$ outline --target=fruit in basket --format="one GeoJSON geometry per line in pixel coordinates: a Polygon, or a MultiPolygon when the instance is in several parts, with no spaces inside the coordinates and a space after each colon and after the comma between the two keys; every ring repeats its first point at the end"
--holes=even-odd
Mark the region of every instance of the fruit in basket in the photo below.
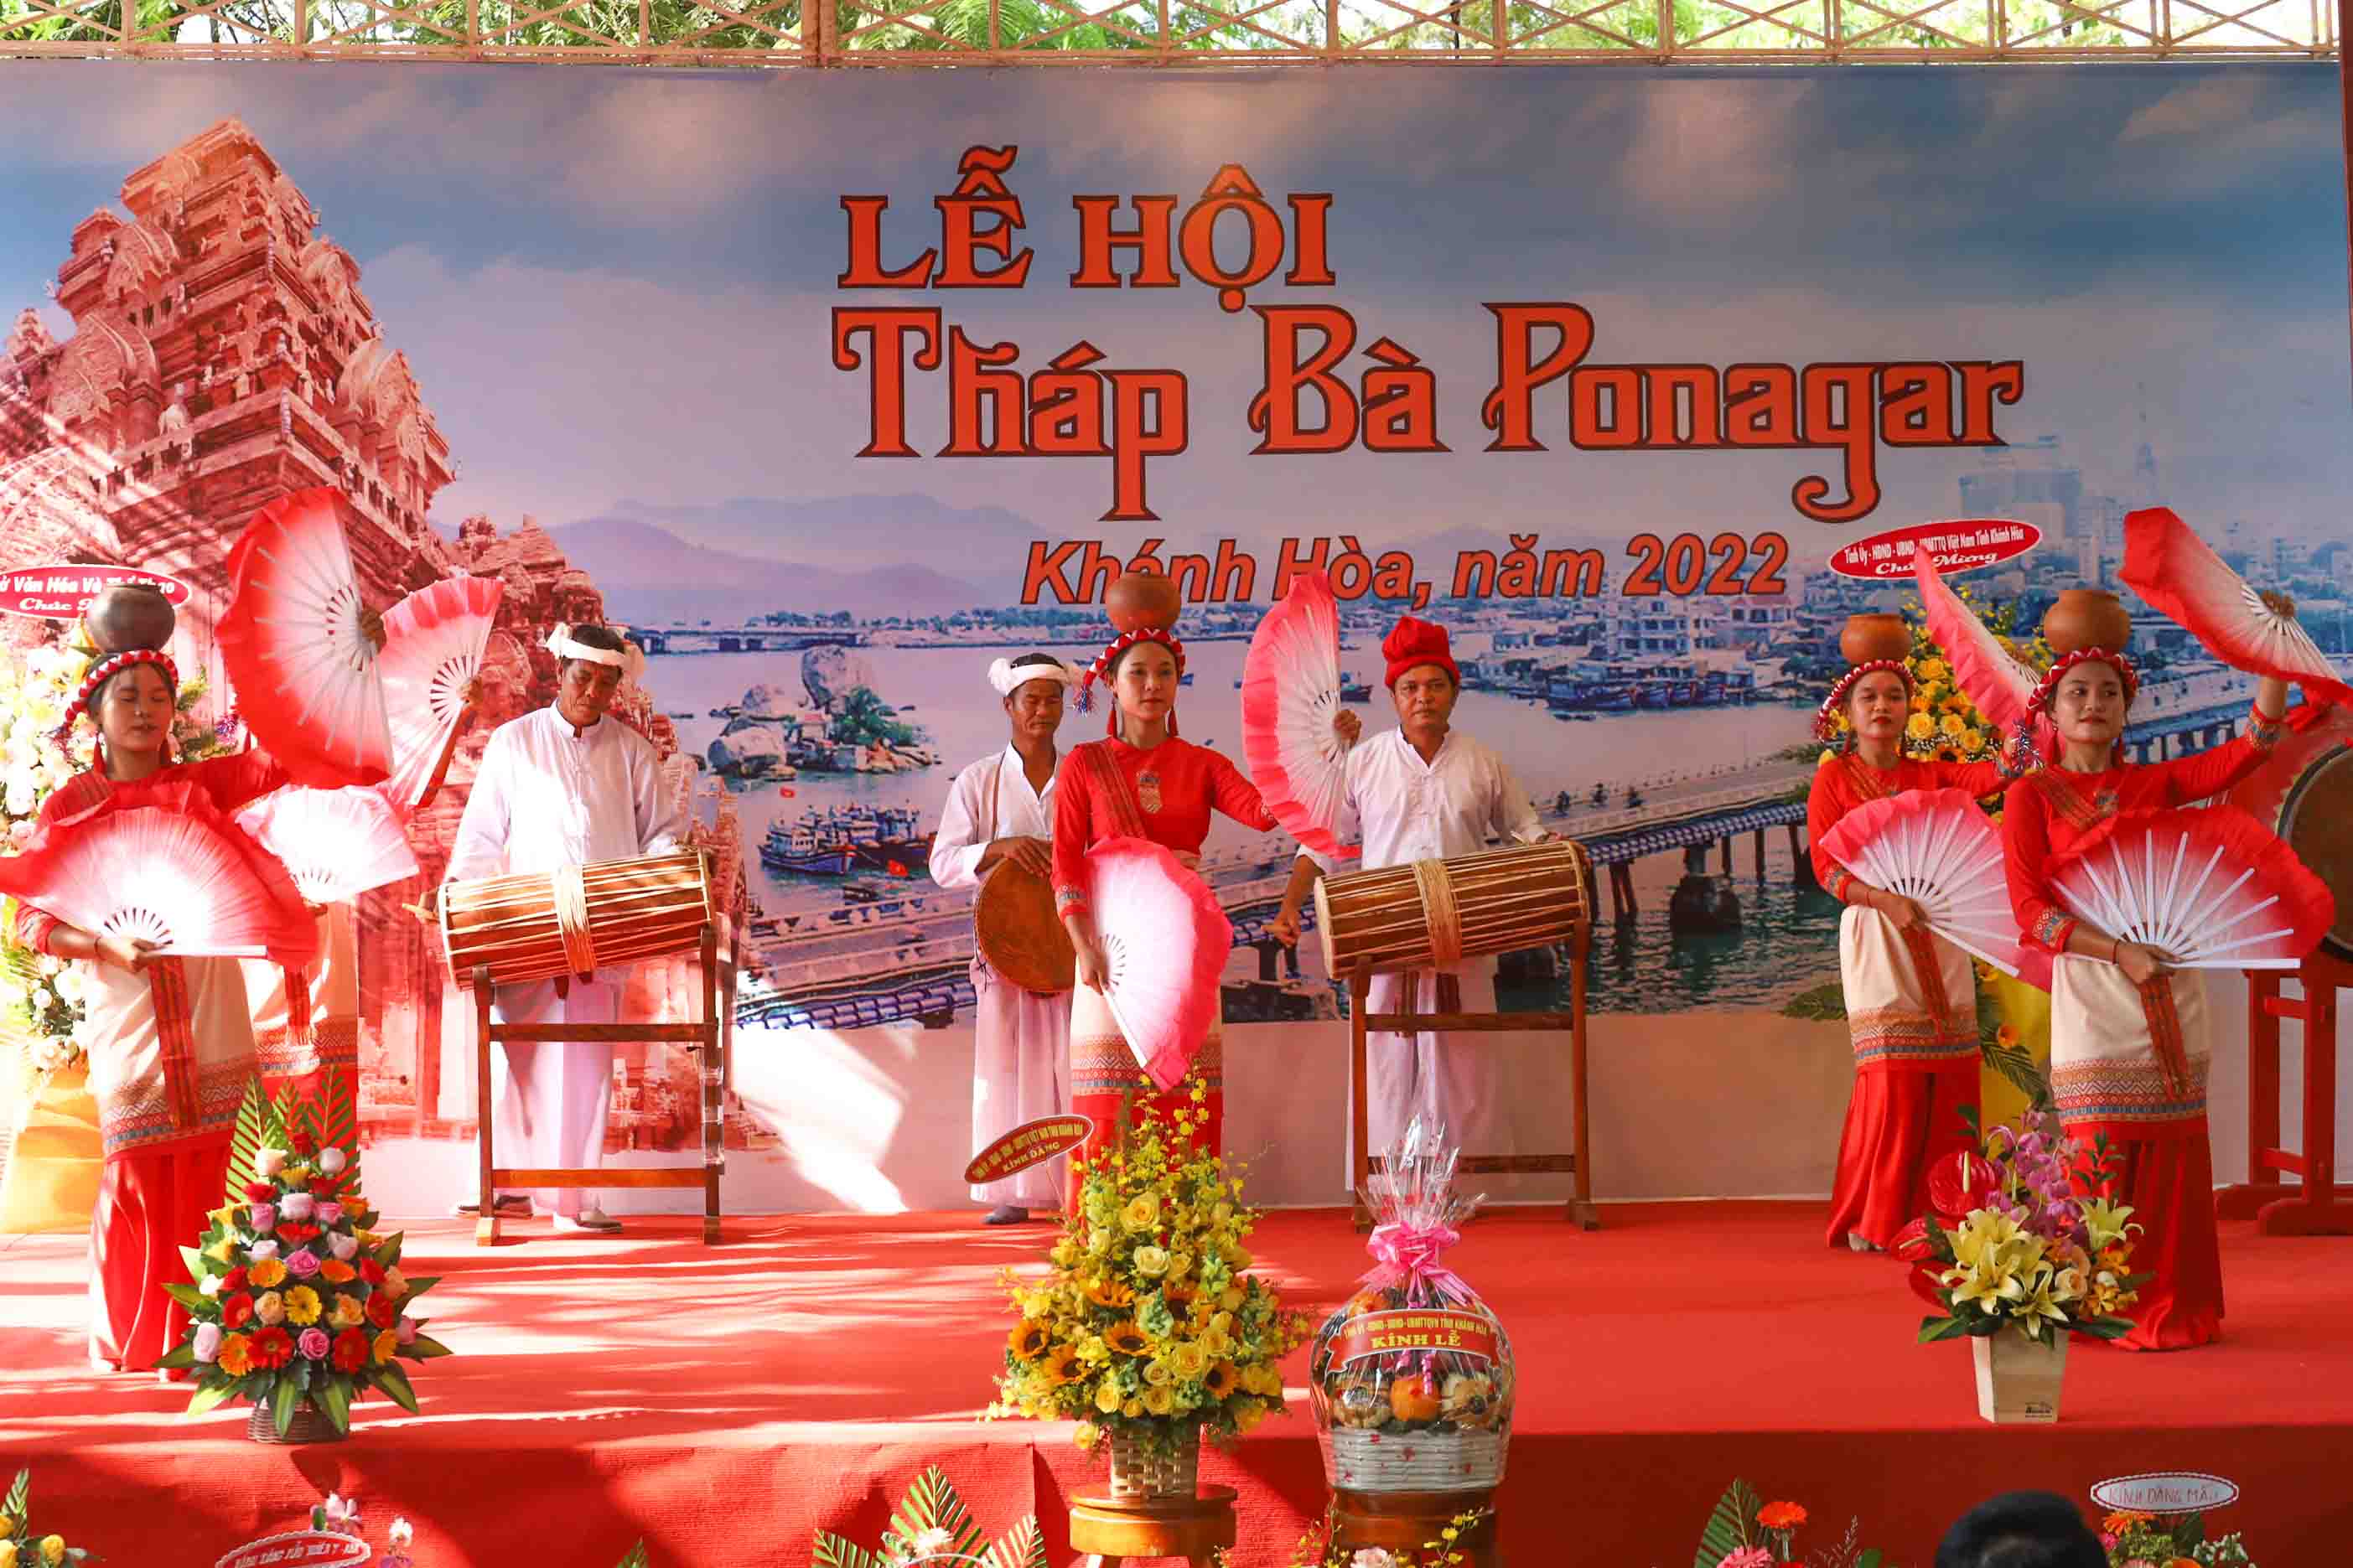
{"type": "Polygon", "coordinates": [[[1345,1310],[1345,1316],[1351,1319],[1390,1309],[1391,1304],[1385,1291],[1367,1289],[1358,1293],[1348,1301],[1345,1310]]]}
{"type": "Polygon", "coordinates": [[[1465,1427],[1485,1428],[1495,1425],[1500,1409],[1493,1378],[1484,1373],[1455,1373],[1445,1380],[1442,1402],[1442,1414],[1445,1418],[1465,1427]]]}
{"type": "Polygon", "coordinates": [[[1390,1413],[1397,1420],[1409,1424],[1425,1424],[1437,1420],[1443,1407],[1443,1388],[1436,1375],[1427,1372],[1402,1374],[1391,1384],[1389,1390],[1390,1413]]]}
{"type": "Polygon", "coordinates": [[[1377,1428],[1390,1416],[1389,1410],[1375,1384],[1360,1377],[1342,1377],[1334,1386],[1332,1401],[1339,1426],[1358,1429],[1377,1428]]]}

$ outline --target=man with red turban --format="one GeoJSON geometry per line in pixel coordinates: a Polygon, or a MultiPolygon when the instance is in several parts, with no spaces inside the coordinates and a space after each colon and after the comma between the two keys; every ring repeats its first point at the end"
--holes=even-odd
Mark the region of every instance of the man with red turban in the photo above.
{"type": "MultiPolygon", "coordinates": [[[[1496,837],[1527,844],[1549,837],[1525,792],[1494,750],[1450,728],[1461,680],[1444,627],[1406,616],[1382,643],[1398,727],[1358,744],[1356,716],[1342,712],[1335,727],[1352,744],[1335,837],[1362,845],[1362,868],[1371,869],[1477,853],[1496,837]]],[[[1493,1042],[1424,1032],[1414,1036],[1374,1034],[1367,1037],[1367,1129],[1373,1150],[1388,1149],[1417,1111],[1428,1121],[1442,1122],[1456,1147],[1482,1153],[1504,1152],[1493,1147],[1498,1091],[1493,1042]]],[[[1495,959],[1470,957],[1444,969],[1374,975],[1368,1003],[1371,1012],[1493,1012],[1495,959]]],[[[1297,942],[1300,909],[1318,878],[1335,868],[1332,858],[1302,849],[1271,932],[1288,944],[1297,942]]]]}

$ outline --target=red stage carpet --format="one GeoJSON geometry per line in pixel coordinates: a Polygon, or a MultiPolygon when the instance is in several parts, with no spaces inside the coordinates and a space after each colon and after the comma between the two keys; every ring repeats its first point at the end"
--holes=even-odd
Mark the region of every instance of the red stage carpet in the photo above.
{"type": "MultiPolygon", "coordinates": [[[[38,1521],[118,1563],[195,1564],[297,1517],[329,1489],[359,1494],[375,1542],[395,1512],[416,1523],[418,1567],[519,1562],[604,1568],[643,1534],[658,1564],[802,1563],[820,1525],[873,1543],[904,1480],[926,1463],[941,1463],[992,1529],[1035,1510],[1060,1562],[1066,1496],[1099,1472],[1055,1427],[976,1421],[1009,1324],[992,1276],[1040,1253],[1047,1230],[986,1231],[969,1215],[730,1219],[728,1246],[704,1249],[680,1221],[640,1223],[620,1238],[555,1237],[538,1221],[522,1244],[478,1253],[454,1221],[409,1226],[411,1273],[447,1276],[427,1303],[458,1356],[418,1370],[422,1417],[370,1404],[348,1444],[288,1449],[245,1443],[243,1407],[183,1423],[178,1391],[88,1372],[82,1351],[82,1247],[63,1237],[0,1239],[0,1471],[32,1464],[38,1521]]],[[[2141,1357],[2081,1343],[2071,1356],[2061,1425],[1997,1429],[1976,1419],[1967,1349],[1911,1343],[1919,1311],[1892,1262],[1824,1248],[1814,1204],[1612,1206],[1594,1235],[1524,1210],[1474,1224],[1453,1260],[1503,1316],[1520,1356],[1523,1399],[1501,1506],[1504,1547],[1518,1567],[1683,1568],[1712,1502],[1732,1475],[1807,1506],[1834,1538],[1851,1513],[1899,1561],[1922,1565],[1951,1516],[1992,1491],[2025,1486],[2082,1494],[2096,1479],[2159,1468],[2215,1470],[2245,1489],[2217,1526],[2242,1530],[2263,1568],[2322,1568],[2346,1560],[2345,1456],[2353,1450],[2353,1240],[2268,1239],[2226,1226],[2227,1341],[2194,1353],[2141,1357]]],[[[1276,1568],[1324,1495],[1312,1422],[1294,1363],[1293,1410],[1203,1472],[1240,1489],[1245,1531],[1235,1568],[1276,1568]]],[[[1278,1214],[1253,1246],[1292,1300],[1323,1310],[1343,1297],[1364,1260],[1342,1214],[1278,1214]]]]}

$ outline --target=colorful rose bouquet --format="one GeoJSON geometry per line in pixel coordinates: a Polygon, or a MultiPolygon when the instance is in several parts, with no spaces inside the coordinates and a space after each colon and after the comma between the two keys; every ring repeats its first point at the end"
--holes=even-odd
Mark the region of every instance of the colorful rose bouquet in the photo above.
{"type": "Polygon", "coordinates": [[[903,1568],[907,1564],[959,1562],[988,1568],[1048,1568],[1048,1551],[1034,1515],[1024,1518],[993,1543],[978,1525],[944,1472],[935,1467],[925,1469],[912,1484],[881,1534],[879,1551],[867,1549],[825,1531],[815,1534],[813,1568],[903,1568]]]}
{"type": "Polygon", "coordinates": [[[1913,1222],[1896,1239],[1894,1255],[1911,1264],[1914,1289],[1939,1310],[1920,1325],[1921,1343],[1962,1336],[1987,1337],[2013,1325],[2031,1340],[2063,1331],[2114,1340],[2134,1326],[2122,1313],[2136,1303],[2137,1288],[2154,1276],[2131,1272],[2132,1208],[2077,1193],[2107,1167],[2110,1158],[2104,1137],[2087,1153],[2067,1137],[2054,1114],[2030,1111],[2018,1129],[1998,1125],[1983,1140],[1986,1154],[1967,1153],[1937,1162],[1928,1175],[1933,1215],[1913,1222]]]}
{"type": "MultiPolygon", "coordinates": [[[[1795,1536],[1810,1517],[1805,1507],[1791,1501],[1764,1502],[1744,1480],[1736,1479],[1718,1502],[1706,1525],[1694,1561],[1694,1568],[1767,1568],[1797,1562],[1795,1536]]],[[[1884,1554],[1878,1549],[1860,1546],[1860,1520],[1852,1520],[1842,1539],[1833,1546],[1818,1549],[1804,1560],[1812,1568],[1880,1568],[1884,1554]]]]}
{"type": "Polygon", "coordinates": [[[84,1549],[69,1545],[61,1535],[37,1536],[28,1519],[30,1469],[19,1469],[0,1505],[0,1568],[54,1568],[103,1560],[84,1549]]]}
{"type": "MultiPolygon", "coordinates": [[[[1248,1272],[1252,1260],[1245,1243],[1260,1215],[1240,1203],[1241,1178],[1194,1142],[1199,1111],[1182,1108],[1165,1128],[1150,1110],[1141,1110],[1118,1142],[1083,1170],[1081,1200],[1050,1254],[1050,1270],[1041,1279],[1005,1274],[1002,1283],[1020,1316],[1010,1332],[991,1415],[1077,1420],[1082,1448],[1113,1438],[1115,1458],[1131,1447],[1179,1460],[1195,1450],[1196,1431],[1219,1440],[1246,1433],[1283,1406],[1280,1360],[1304,1339],[1305,1321],[1283,1309],[1270,1284],[1248,1272]]],[[[1206,1092],[1194,1079],[1190,1100],[1198,1107],[1206,1092]]]]}
{"type": "Polygon", "coordinates": [[[450,1353],[410,1313],[433,1279],[409,1279],[400,1272],[401,1236],[379,1236],[358,1183],[355,1128],[325,1125],[328,1106],[350,1104],[332,1068],[320,1098],[280,1107],[251,1083],[237,1123],[227,1204],[215,1214],[199,1247],[184,1248],[193,1282],[164,1287],[192,1315],[183,1341],[158,1364],[192,1372],[197,1387],[187,1412],[195,1415],[237,1397],[268,1409],[281,1437],[305,1404],[324,1415],[339,1433],[348,1432],[352,1405],[373,1388],[415,1414],[417,1400],[399,1358],[421,1361],[450,1353]]]}
{"type": "Polygon", "coordinates": [[[2235,1532],[2211,1541],[2205,1538],[2202,1517],[2194,1513],[2162,1521],[2152,1514],[2133,1510],[2107,1513],[2101,1525],[2101,1538],[2111,1568],[2256,1568],[2235,1532]]]}
{"type": "MultiPolygon", "coordinates": [[[[1957,680],[1949,658],[1930,635],[1922,605],[1915,599],[1904,605],[1913,645],[1905,661],[1913,677],[1915,692],[1902,742],[1905,753],[1915,758],[1970,762],[1995,760],[2011,737],[1982,713],[1957,680]]],[[[2038,630],[2030,639],[2014,637],[2015,604],[1980,600],[1968,584],[1954,582],[1952,591],[1975,612],[2009,654],[2036,672],[2049,668],[2052,653],[2038,630]]],[[[1833,718],[1841,735],[1852,722],[1842,712],[1833,718]]]]}

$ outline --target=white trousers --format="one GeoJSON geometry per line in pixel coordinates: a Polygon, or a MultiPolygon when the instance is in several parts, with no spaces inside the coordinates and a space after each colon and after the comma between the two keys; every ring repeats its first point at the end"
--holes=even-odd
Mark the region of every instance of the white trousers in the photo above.
{"type": "MultiPolygon", "coordinates": [[[[972,1131],[974,1154],[1023,1122],[1064,1113],[1069,1108],[1069,1031],[1071,1002],[1069,993],[1040,996],[1007,983],[977,961],[970,970],[976,994],[972,1131]]],[[[1065,1158],[1059,1157],[969,1190],[975,1202],[1034,1208],[1055,1208],[1061,1201],[1065,1158]]]]}
{"type": "MultiPolygon", "coordinates": [[[[496,1163],[509,1168],[592,1168],[601,1165],[610,1097],[615,1050],[611,1043],[501,1042],[492,1063],[496,1163]]],[[[566,995],[558,997],[554,982],[500,987],[494,992],[492,1013],[494,1022],[529,1024],[616,1022],[621,991],[618,982],[584,982],[570,980],[566,995]]],[[[530,1194],[539,1211],[574,1218],[595,1204],[593,1192],[576,1188],[534,1190],[530,1194]]]]}
{"type": "MultiPolygon", "coordinates": [[[[1498,1114],[1501,1088],[1497,1036],[1373,1033],[1366,1039],[1367,1125],[1372,1154],[1385,1154],[1418,1112],[1427,1127],[1442,1122],[1450,1144],[1469,1154],[1499,1154],[1512,1152],[1497,1146],[1498,1130],[1509,1124],[1498,1114]]],[[[1403,1009],[1410,983],[1415,1012],[1437,1011],[1440,974],[1452,973],[1461,990],[1461,1012],[1495,1011],[1495,962],[1491,959],[1467,961],[1450,970],[1377,974],[1372,978],[1367,1006],[1373,1015],[1403,1009]]],[[[1345,1153],[1345,1183],[1354,1183],[1353,1115],[1345,1153]]]]}

